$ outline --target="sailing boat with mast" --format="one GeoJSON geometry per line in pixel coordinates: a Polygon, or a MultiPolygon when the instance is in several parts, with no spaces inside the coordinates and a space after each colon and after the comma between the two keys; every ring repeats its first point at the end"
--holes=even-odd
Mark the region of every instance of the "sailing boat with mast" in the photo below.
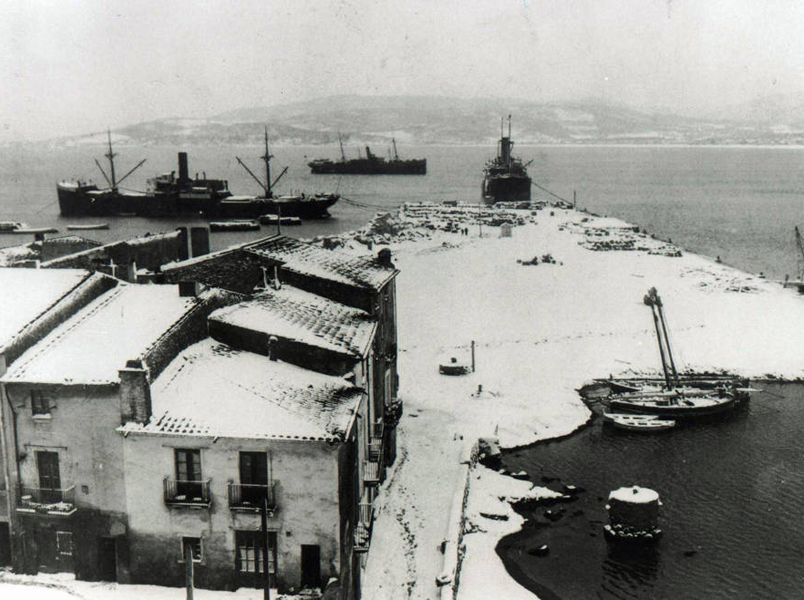
{"type": "Polygon", "coordinates": [[[122,178],[117,179],[114,159],[118,155],[113,153],[110,130],[107,130],[108,150],[105,156],[109,162],[109,176],[96,158],[95,162],[109,187],[101,189],[95,183],[80,180],[72,181],[62,181],[57,184],[57,189],[60,212],[63,216],[108,215],[126,213],[132,213],[139,214],[146,210],[147,202],[147,193],[123,190],[119,187],[121,183],[146,162],[146,158],[142,160],[125,174],[122,178]]]}
{"type": "Polygon", "coordinates": [[[274,195],[273,188],[287,172],[289,167],[285,167],[272,182],[270,162],[273,157],[269,152],[267,127],[265,133],[265,151],[261,157],[265,166],[265,181],[260,179],[241,158],[236,157],[238,162],[263,190],[262,196],[229,196],[217,203],[209,217],[239,218],[256,218],[270,213],[283,217],[298,217],[304,219],[329,218],[328,209],[340,199],[339,194],[314,194],[274,195]]]}
{"type": "Polygon", "coordinates": [[[667,328],[662,301],[655,288],[651,288],[644,298],[644,304],[651,308],[658,342],[665,384],[658,386],[644,385],[622,393],[609,395],[609,410],[643,414],[658,415],[676,418],[689,418],[717,414],[731,410],[740,402],[748,398],[747,382],[735,379],[719,380],[714,385],[696,385],[691,381],[684,382],[679,376],[668,338],[667,328]]]}

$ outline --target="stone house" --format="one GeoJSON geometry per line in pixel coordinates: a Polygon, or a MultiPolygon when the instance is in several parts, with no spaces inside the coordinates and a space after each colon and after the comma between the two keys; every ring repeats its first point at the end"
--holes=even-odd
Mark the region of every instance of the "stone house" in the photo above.
{"type": "Polygon", "coordinates": [[[147,418],[149,407],[130,405],[130,382],[141,376],[155,378],[181,349],[206,336],[206,315],[226,302],[219,293],[209,292],[200,297],[180,295],[178,286],[139,286],[113,282],[117,285],[87,303],[19,356],[0,379],[3,432],[7,454],[5,464],[11,499],[10,519],[14,565],[17,571],[74,571],[79,578],[129,581],[126,534],[128,517],[125,496],[122,441],[115,428],[135,417],[147,418]]]}
{"type": "MultiPolygon", "coordinates": [[[[101,275],[93,275],[81,270],[64,270],[57,273],[51,273],[30,269],[0,268],[0,344],[0,377],[25,352],[61,323],[93,299],[114,286],[116,282],[101,275]]],[[[11,564],[11,503],[16,498],[5,468],[5,457],[8,453],[2,426],[2,412],[0,412],[0,488],[0,566],[11,564]]]]}

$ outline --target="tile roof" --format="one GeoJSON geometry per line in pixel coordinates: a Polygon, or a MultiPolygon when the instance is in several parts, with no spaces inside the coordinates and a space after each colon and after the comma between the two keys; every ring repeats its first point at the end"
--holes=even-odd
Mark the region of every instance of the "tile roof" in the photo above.
{"type": "Polygon", "coordinates": [[[283,284],[280,290],[268,290],[248,301],[220,309],[210,315],[210,321],[215,321],[299,342],[312,346],[360,357],[367,353],[376,328],[376,322],[365,312],[283,284]]]}
{"type": "MultiPolygon", "coordinates": [[[[198,302],[197,298],[179,296],[177,286],[130,285],[122,284],[97,298],[63,323],[19,358],[1,380],[7,382],[69,384],[107,384],[119,382],[118,370],[124,367],[127,360],[141,357],[151,345],[198,302]]],[[[48,273],[60,273],[64,271],[48,271],[48,273]]]]}
{"type": "Polygon", "coordinates": [[[261,439],[289,439],[330,441],[343,439],[351,427],[364,391],[341,378],[324,375],[248,352],[237,350],[208,338],[189,347],[179,354],[151,386],[152,409],[153,415],[147,424],[128,423],[118,429],[124,433],[133,433],[261,439]]]}
{"type": "Polygon", "coordinates": [[[0,268],[0,347],[5,346],[28,325],[89,277],[89,273],[84,270],[70,269],[51,271],[36,269],[0,268]]]}
{"type": "Polygon", "coordinates": [[[394,269],[382,266],[373,258],[358,257],[344,253],[326,249],[314,244],[283,236],[275,236],[244,247],[246,252],[281,262],[285,269],[301,274],[325,279],[363,288],[379,289],[397,273],[394,269]]]}

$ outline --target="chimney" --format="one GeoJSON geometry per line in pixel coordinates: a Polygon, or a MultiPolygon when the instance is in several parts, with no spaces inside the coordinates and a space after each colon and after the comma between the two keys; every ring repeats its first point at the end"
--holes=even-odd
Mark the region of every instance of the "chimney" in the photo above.
{"type": "Polygon", "coordinates": [[[180,184],[189,180],[188,165],[188,158],[186,152],[178,152],[179,178],[180,184]]]}
{"type": "Polygon", "coordinates": [[[131,421],[143,424],[147,423],[151,415],[151,393],[148,378],[149,370],[143,366],[142,360],[128,360],[125,368],[118,370],[120,382],[119,392],[120,396],[120,403],[121,425],[131,421]]]}
{"type": "Polygon", "coordinates": [[[190,231],[190,245],[192,258],[208,254],[210,251],[209,229],[205,227],[192,227],[190,231]]]}
{"type": "Polygon", "coordinates": [[[277,336],[270,336],[268,342],[268,355],[270,360],[275,361],[277,360],[278,340],[277,336]]]}
{"type": "Polygon", "coordinates": [[[179,233],[178,239],[177,256],[177,260],[182,261],[186,260],[191,256],[188,252],[188,231],[187,227],[178,227],[177,230],[179,233]]]}
{"type": "Polygon", "coordinates": [[[137,266],[136,262],[133,258],[128,262],[128,267],[126,273],[125,280],[129,282],[136,283],[137,281],[137,266]]]}
{"type": "Polygon", "coordinates": [[[382,248],[377,255],[377,261],[381,266],[392,269],[395,268],[393,263],[391,259],[392,255],[390,248],[382,248]]]}
{"type": "Polygon", "coordinates": [[[193,281],[183,281],[178,284],[179,297],[197,297],[201,290],[201,284],[197,282],[193,281]]]}

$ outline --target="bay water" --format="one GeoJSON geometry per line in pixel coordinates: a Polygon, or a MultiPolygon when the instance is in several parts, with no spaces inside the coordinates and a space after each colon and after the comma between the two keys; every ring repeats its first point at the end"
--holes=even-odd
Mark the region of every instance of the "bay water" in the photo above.
{"type": "MultiPolygon", "coordinates": [[[[748,407],[719,423],[685,426],[658,436],[615,435],[596,421],[569,438],[514,451],[504,456],[507,469],[528,471],[536,484],[549,480],[584,487],[577,502],[567,505],[562,520],[547,522],[540,507],[531,511],[526,529],[503,540],[497,548],[511,574],[525,586],[542,592],[545,598],[797,598],[804,584],[804,431],[804,387],[796,384],[770,388],[754,397],[748,407]],[[612,551],[601,535],[609,489],[632,483],[656,488],[664,499],[665,536],[653,550],[634,553],[612,551]],[[551,545],[548,557],[535,556],[531,551],[543,543],[551,545]]],[[[596,214],[619,217],[683,248],[771,278],[796,277],[800,256],[794,243],[793,226],[804,225],[804,149],[791,147],[676,147],[524,146],[515,152],[528,162],[534,183],[596,214]]],[[[337,192],[344,198],[330,210],[331,218],[283,228],[283,233],[304,238],[341,233],[363,226],[376,212],[391,210],[406,202],[454,200],[479,203],[484,161],[494,155],[494,147],[399,147],[404,158],[428,158],[426,176],[354,176],[312,175],[305,163],[315,158],[337,158],[337,148],[272,147],[274,177],[287,165],[290,169],[277,186],[277,192],[337,192]]],[[[157,219],[115,217],[63,218],[59,214],[55,188],[57,180],[74,178],[104,180],[93,163],[96,158],[106,167],[103,145],[84,145],[68,147],[0,147],[0,221],[22,221],[31,226],[54,226],[64,235],[68,224],[109,221],[110,230],[82,232],[83,236],[106,242],[187,225],[203,225],[201,218],[157,219]]],[[[144,191],[149,177],[177,169],[176,152],[188,151],[191,172],[228,180],[234,194],[257,194],[261,189],[235,161],[238,155],[260,175],[262,147],[237,145],[211,147],[115,146],[119,175],[146,157],[148,162],[125,181],[123,187],[144,191]]],[[[273,233],[272,227],[258,232],[213,233],[213,250],[273,233]]],[[[0,247],[24,243],[23,236],[0,235],[0,247]]],[[[533,199],[555,199],[537,187],[533,199]]]]}

